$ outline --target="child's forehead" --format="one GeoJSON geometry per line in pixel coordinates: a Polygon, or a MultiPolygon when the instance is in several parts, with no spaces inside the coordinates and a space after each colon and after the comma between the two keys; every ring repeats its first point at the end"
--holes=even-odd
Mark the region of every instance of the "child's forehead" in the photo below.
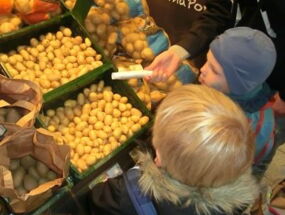
{"type": "Polygon", "coordinates": [[[214,55],[212,51],[210,49],[207,55],[207,60],[209,64],[210,67],[218,73],[224,75],[223,68],[222,66],[214,55]]]}

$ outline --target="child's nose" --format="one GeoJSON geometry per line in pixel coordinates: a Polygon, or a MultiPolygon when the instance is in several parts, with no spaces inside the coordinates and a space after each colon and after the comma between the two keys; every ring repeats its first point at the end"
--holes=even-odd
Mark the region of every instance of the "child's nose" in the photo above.
{"type": "Polygon", "coordinates": [[[205,64],[201,67],[200,72],[200,74],[204,76],[205,76],[206,72],[206,64],[205,64]]]}

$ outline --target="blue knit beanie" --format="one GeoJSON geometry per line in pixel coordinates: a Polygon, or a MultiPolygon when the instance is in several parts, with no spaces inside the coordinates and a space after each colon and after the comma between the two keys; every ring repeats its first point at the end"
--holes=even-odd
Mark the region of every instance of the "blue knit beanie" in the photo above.
{"type": "Polygon", "coordinates": [[[263,32],[246,27],[237,27],[235,28],[229,29],[212,41],[210,45],[210,49],[216,59],[223,68],[226,79],[231,93],[237,95],[242,95],[249,92],[262,84],[271,73],[276,61],[276,51],[273,43],[270,38],[263,33],[263,32]]]}

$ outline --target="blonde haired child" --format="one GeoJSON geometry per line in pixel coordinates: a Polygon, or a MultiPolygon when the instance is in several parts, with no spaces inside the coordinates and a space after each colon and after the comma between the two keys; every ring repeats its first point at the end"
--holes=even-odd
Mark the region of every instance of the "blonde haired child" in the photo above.
{"type": "Polygon", "coordinates": [[[139,157],[138,166],[129,170],[126,174],[97,185],[93,189],[91,193],[91,208],[92,214],[144,214],[151,215],[155,214],[166,215],[172,214],[179,215],[211,215],[240,214],[240,210],[253,203],[258,194],[258,187],[251,173],[251,167],[254,152],[253,135],[247,120],[241,109],[225,95],[209,87],[198,85],[186,85],[170,93],[164,100],[158,108],[153,130],[153,143],[156,153],[155,159],[148,153],[141,153],[139,157]]]}

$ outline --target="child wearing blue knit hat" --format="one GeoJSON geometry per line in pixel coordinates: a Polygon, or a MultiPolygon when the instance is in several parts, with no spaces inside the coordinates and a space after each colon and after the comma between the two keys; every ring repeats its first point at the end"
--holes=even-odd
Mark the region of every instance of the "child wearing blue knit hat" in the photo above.
{"type": "Polygon", "coordinates": [[[274,93],[269,88],[265,82],[266,78],[270,75],[275,64],[276,58],[276,51],[273,43],[270,38],[260,31],[245,27],[238,27],[227,30],[211,42],[207,57],[207,61],[201,69],[201,73],[199,79],[200,83],[214,88],[225,93],[240,105],[246,113],[251,123],[256,136],[256,147],[254,169],[256,175],[261,176],[266,169],[266,166],[272,157],[273,153],[275,123],[273,110],[271,108],[271,99],[274,93]]]}

